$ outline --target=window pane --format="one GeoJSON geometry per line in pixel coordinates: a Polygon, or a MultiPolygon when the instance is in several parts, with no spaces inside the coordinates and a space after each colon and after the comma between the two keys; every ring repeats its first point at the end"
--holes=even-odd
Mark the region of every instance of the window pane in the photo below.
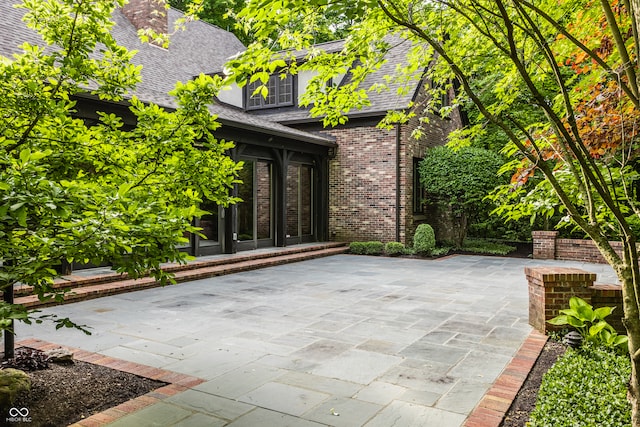
{"type": "Polygon", "coordinates": [[[274,75],[271,75],[267,85],[269,93],[268,93],[267,97],[264,101],[265,106],[266,105],[275,105],[277,101],[277,79],[278,77],[274,75]]]}
{"type": "Polygon", "coordinates": [[[206,237],[206,239],[201,239],[199,244],[201,247],[214,245],[219,243],[218,216],[218,205],[212,201],[206,200],[201,205],[201,209],[202,209],[211,213],[203,215],[200,220],[200,227],[202,228],[202,232],[206,237]]]}
{"type": "Polygon", "coordinates": [[[286,79],[279,79],[279,94],[278,103],[285,104],[292,103],[293,95],[292,75],[287,75],[286,79]]]}
{"type": "Polygon", "coordinates": [[[413,158],[413,213],[424,213],[425,209],[425,195],[424,186],[420,178],[419,167],[422,159],[417,158],[413,158]]]}
{"type": "Polygon", "coordinates": [[[247,97],[248,95],[247,106],[250,107],[259,107],[261,104],[261,98],[262,98],[260,94],[252,95],[254,96],[251,95],[256,89],[260,84],[260,80],[255,82],[247,84],[247,97]]]}

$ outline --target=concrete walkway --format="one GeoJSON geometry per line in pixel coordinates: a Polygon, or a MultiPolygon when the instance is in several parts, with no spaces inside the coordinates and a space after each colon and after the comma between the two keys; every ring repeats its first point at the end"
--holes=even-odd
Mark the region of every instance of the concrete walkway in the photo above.
{"type": "Polygon", "coordinates": [[[611,283],[615,280],[609,266],[496,257],[457,256],[436,260],[425,260],[339,255],[104,298],[44,309],[44,313],[55,313],[93,327],[92,337],[73,330],[53,331],[52,325],[17,326],[17,339],[36,338],[205,379],[201,384],[117,420],[112,426],[365,426],[370,427],[409,426],[460,427],[529,334],[527,286],[523,271],[526,265],[552,265],[577,266],[598,274],[598,282],[611,283]]]}

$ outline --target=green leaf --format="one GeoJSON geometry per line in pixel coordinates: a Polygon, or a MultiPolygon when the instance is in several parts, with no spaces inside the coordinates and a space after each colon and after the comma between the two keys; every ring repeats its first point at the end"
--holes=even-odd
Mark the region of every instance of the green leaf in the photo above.
{"type": "Polygon", "coordinates": [[[610,327],[606,322],[599,322],[592,325],[589,329],[589,335],[591,336],[595,336],[601,333],[601,331],[608,332],[610,331],[606,331],[606,327],[610,327]]]}
{"type": "Polygon", "coordinates": [[[568,316],[566,315],[560,315],[546,321],[549,323],[553,325],[560,326],[569,324],[568,316]]]}
{"type": "Polygon", "coordinates": [[[29,161],[31,156],[31,152],[29,148],[21,150],[19,157],[22,165],[25,165],[29,161]]]}
{"type": "Polygon", "coordinates": [[[27,227],[27,209],[23,206],[17,210],[16,215],[18,222],[18,224],[22,227],[27,227]]]}
{"type": "Polygon", "coordinates": [[[616,307],[600,307],[594,310],[594,315],[595,319],[599,319],[601,320],[605,318],[611,314],[615,308],[616,307]]]}

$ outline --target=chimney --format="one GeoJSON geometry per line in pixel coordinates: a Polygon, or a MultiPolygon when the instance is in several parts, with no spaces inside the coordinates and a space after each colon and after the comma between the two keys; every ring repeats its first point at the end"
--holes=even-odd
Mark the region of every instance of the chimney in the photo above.
{"type": "Polygon", "coordinates": [[[168,34],[168,22],[167,11],[165,7],[165,0],[130,0],[124,5],[122,10],[124,14],[137,30],[143,30],[150,29],[159,34],[168,34]]]}

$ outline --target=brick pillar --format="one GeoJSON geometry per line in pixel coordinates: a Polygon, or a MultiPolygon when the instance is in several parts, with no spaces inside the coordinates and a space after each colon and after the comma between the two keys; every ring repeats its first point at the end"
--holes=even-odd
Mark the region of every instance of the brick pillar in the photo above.
{"type": "Polygon", "coordinates": [[[604,319],[620,334],[628,334],[623,324],[622,318],[624,317],[622,288],[620,284],[596,284],[591,289],[592,294],[591,303],[594,309],[606,306],[615,308],[611,315],[604,319]]]}
{"type": "Polygon", "coordinates": [[[591,288],[596,280],[596,274],[575,268],[555,267],[525,267],[525,274],[528,280],[529,298],[529,324],[542,333],[558,328],[546,322],[559,314],[559,310],[569,308],[569,301],[572,296],[579,297],[590,303],[592,292],[591,288]]]}
{"type": "Polygon", "coordinates": [[[558,233],[557,231],[532,231],[533,245],[533,259],[555,259],[556,251],[556,240],[558,233]]]}

